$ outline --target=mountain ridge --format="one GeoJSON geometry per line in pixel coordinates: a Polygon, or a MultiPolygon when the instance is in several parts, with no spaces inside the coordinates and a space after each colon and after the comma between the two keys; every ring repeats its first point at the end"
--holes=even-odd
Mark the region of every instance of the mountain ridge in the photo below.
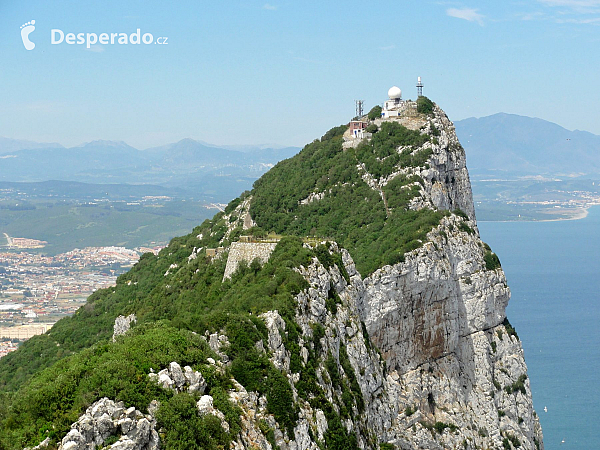
{"type": "Polygon", "coordinates": [[[494,170],[520,176],[533,174],[578,175],[600,174],[600,136],[586,131],[575,130],[571,131],[554,123],[537,118],[504,113],[498,113],[487,117],[463,119],[455,123],[457,132],[466,149],[471,171],[477,174],[494,170]]]}
{"type": "Polygon", "coordinates": [[[141,439],[137,426],[153,432],[164,448],[246,448],[256,445],[264,449],[445,448],[543,448],[541,428],[532,406],[530,384],[520,342],[504,313],[510,294],[498,257],[479,238],[464,151],[446,114],[426,98],[402,103],[397,118],[372,120],[372,135],[356,141],[345,125],[334,128],[290,159],[282,161],[212,219],[201,224],[188,235],[176,238],[156,256],[148,254],[112,288],[97,291],[73,317],[58,322],[47,334],[29,340],[21,349],[0,360],[0,384],[7,392],[4,410],[0,409],[0,442],[8,448],[38,444],[45,436],[63,450],[92,442],[118,448],[156,449],[156,440],[141,439]],[[124,428],[102,427],[92,413],[106,403],[105,397],[149,415],[124,428]],[[277,243],[266,258],[239,259],[229,247],[235,242],[251,251],[263,242],[277,243]],[[188,389],[180,367],[190,374],[198,371],[205,382],[193,392],[188,389]],[[117,324],[133,314],[136,320],[130,331],[116,336],[117,324]],[[229,278],[223,275],[230,261],[238,267],[229,278]]]}

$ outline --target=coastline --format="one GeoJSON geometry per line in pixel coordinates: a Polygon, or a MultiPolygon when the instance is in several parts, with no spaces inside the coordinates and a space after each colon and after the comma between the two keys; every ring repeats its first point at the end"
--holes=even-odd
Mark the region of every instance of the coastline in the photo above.
{"type": "Polygon", "coordinates": [[[552,222],[570,220],[578,220],[583,219],[587,217],[589,213],[589,206],[585,206],[587,207],[575,208],[568,211],[572,212],[570,217],[563,217],[551,219],[544,219],[538,221],[540,222],[552,222]]]}
{"type": "MultiPolygon", "coordinates": [[[[585,219],[589,213],[589,208],[597,204],[593,204],[588,206],[575,208],[571,208],[560,210],[561,212],[565,213],[565,217],[558,217],[549,219],[531,220],[477,220],[477,223],[517,223],[519,222],[536,223],[565,221],[569,221],[585,219]]],[[[554,214],[554,211],[546,211],[545,214],[554,214]]]]}

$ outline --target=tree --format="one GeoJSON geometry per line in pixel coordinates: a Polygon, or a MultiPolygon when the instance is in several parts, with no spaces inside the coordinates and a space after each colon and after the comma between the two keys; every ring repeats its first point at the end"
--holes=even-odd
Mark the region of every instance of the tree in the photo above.
{"type": "Polygon", "coordinates": [[[419,96],[417,100],[417,111],[420,113],[428,115],[432,114],[433,112],[434,103],[431,100],[425,96],[419,96]]]}
{"type": "Polygon", "coordinates": [[[381,117],[382,110],[381,106],[377,105],[376,105],[369,111],[368,115],[368,119],[370,120],[374,120],[380,117],[381,117]]]}

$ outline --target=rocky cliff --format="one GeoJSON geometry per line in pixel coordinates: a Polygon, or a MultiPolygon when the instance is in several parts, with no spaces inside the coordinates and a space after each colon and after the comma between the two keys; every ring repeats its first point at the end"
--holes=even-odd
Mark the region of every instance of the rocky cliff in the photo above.
{"type": "MultiPolygon", "coordinates": [[[[102,398],[90,406],[67,434],[56,439],[64,449],[94,448],[98,443],[113,448],[172,448],[174,399],[184,403],[189,398],[195,412],[180,416],[200,433],[210,428],[228,448],[294,449],[434,449],[543,448],[542,431],[532,405],[531,391],[521,344],[504,311],[511,295],[497,257],[479,237],[464,152],[445,113],[436,106],[431,113],[374,122],[379,128],[371,140],[344,150],[337,134],[329,147],[308,148],[296,158],[311,158],[324,148],[327,160],[344,157],[321,173],[304,162],[306,183],[291,195],[268,199],[267,177],[250,193],[231,203],[224,213],[194,232],[186,241],[175,241],[157,261],[158,267],[171,267],[148,295],[149,300],[132,302],[142,283],[135,273],[121,280],[115,291],[129,289],[121,314],[135,313],[138,321],[112,345],[123,345],[155,315],[164,296],[174,305],[182,298],[196,298],[195,305],[169,314],[169,306],[161,306],[173,324],[193,331],[198,352],[148,370],[149,363],[134,363],[144,371],[144,383],[162,394],[134,398],[126,405],[102,398]],[[283,239],[253,264],[241,264],[240,244],[232,244],[242,232],[255,233],[257,227],[297,236],[314,235],[303,242],[283,239]],[[203,247],[230,246],[229,261],[197,258],[203,247]],[[341,197],[357,214],[340,219],[330,206],[341,197]],[[108,407],[107,431],[93,432],[95,412],[108,407]],[[374,211],[372,220],[346,232],[348,221],[359,221],[365,204],[374,211]],[[217,298],[207,307],[199,295],[217,298]],[[219,310],[213,321],[204,318],[211,310],[219,310]],[[316,210],[327,220],[321,224],[315,217],[316,210]],[[380,148],[393,142],[392,151],[380,148]],[[83,433],[82,423],[90,424],[83,433]]],[[[217,448],[208,437],[196,447],[217,448]]],[[[271,178],[287,170],[285,165],[273,168],[271,178]]]]}

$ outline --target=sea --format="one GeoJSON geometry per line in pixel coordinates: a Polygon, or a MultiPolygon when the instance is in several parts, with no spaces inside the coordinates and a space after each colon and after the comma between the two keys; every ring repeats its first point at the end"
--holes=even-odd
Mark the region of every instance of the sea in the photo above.
{"type": "Polygon", "coordinates": [[[519,335],[524,349],[535,409],[540,417],[546,449],[600,449],[600,206],[594,206],[585,219],[544,222],[478,222],[481,238],[489,244],[499,257],[512,293],[507,310],[507,316],[519,335]]]}

